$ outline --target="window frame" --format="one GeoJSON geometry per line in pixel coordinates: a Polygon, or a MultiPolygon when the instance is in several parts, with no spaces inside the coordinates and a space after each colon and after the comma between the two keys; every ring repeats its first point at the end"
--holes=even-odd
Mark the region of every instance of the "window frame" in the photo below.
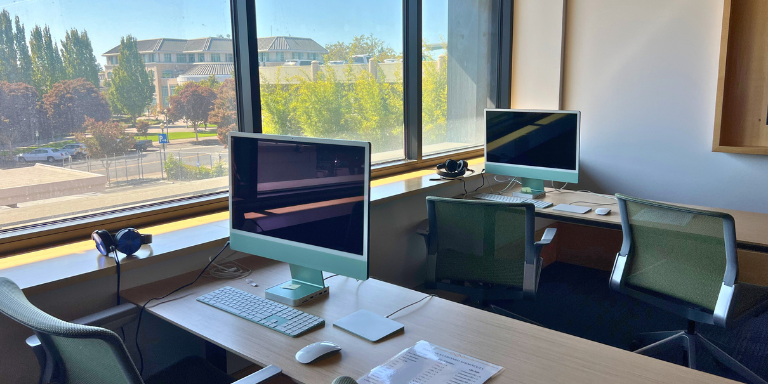
{"type": "MultiPolygon", "coordinates": [[[[141,227],[221,211],[228,209],[228,191],[219,192],[172,199],[111,210],[97,213],[63,218],[0,230],[0,257],[8,256],[87,238],[96,227],[112,231],[127,227],[141,227]]],[[[421,60],[412,59],[421,55],[421,0],[403,0],[404,80],[404,159],[375,165],[371,172],[374,179],[431,167],[450,158],[474,158],[482,156],[484,151],[482,146],[458,151],[423,156],[421,141],[421,83],[422,69],[421,60]]],[[[260,63],[256,30],[256,5],[254,0],[230,0],[233,40],[234,78],[236,85],[237,110],[239,130],[243,132],[262,132],[261,119],[253,116],[260,116],[261,103],[259,91],[259,65],[250,66],[251,62],[260,63]]],[[[496,26],[494,56],[492,62],[492,71],[496,73],[498,85],[490,91],[496,99],[496,108],[509,108],[510,98],[510,79],[512,47],[512,27],[514,0],[492,0],[496,26]]],[[[190,64],[206,61],[195,60],[205,53],[192,53],[190,64]]],[[[155,53],[144,53],[142,58],[148,57],[151,64],[156,62],[155,53]]],[[[155,96],[156,105],[161,101],[155,96]]]]}
{"type": "Polygon", "coordinates": [[[201,62],[202,63],[206,62],[205,59],[205,53],[198,53],[197,62],[201,62]]]}

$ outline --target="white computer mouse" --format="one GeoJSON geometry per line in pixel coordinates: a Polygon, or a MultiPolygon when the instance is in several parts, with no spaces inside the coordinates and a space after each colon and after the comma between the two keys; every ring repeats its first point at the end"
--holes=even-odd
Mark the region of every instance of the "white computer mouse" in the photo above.
{"type": "Polygon", "coordinates": [[[319,359],[329,356],[340,351],[341,347],[329,341],[324,341],[311,344],[298,351],[295,357],[297,361],[304,364],[308,364],[319,359]]]}
{"type": "Polygon", "coordinates": [[[601,215],[605,215],[609,214],[611,210],[608,208],[597,208],[595,211],[596,214],[601,215]]]}

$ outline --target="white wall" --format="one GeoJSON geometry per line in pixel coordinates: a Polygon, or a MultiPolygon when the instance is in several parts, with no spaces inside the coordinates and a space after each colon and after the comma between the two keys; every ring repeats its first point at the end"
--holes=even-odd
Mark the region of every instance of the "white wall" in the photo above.
{"type": "Polygon", "coordinates": [[[714,118],[723,0],[576,0],[568,2],[564,75],[565,109],[582,110],[581,159],[581,182],[578,187],[607,192],[620,192],[641,197],[666,201],[768,213],[768,156],[711,153],[714,118]]]}

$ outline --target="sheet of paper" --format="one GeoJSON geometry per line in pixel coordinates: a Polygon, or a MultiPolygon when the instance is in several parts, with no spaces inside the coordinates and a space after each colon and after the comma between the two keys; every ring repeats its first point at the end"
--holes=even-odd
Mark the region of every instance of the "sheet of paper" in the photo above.
{"type": "Polygon", "coordinates": [[[504,368],[443,348],[422,340],[415,345],[403,351],[384,364],[375,368],[369,373],[358,380],[359,384],[480,384],[502,371],[504,368]]]}

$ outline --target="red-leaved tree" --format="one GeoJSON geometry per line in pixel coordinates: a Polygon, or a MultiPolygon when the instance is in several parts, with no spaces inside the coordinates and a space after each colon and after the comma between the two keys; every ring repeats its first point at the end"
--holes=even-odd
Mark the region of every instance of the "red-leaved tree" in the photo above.
{"type": "Polygon", "coordinates": [[[111,116],[109,105],[103,94],[90,82],[82,78],[73,80],[67,80],[56,83],[53,87],[43,98],[43,104],[49,120],[53,136],[76,132],[81,132],[85,130],[84,124],[87,116],[98,122],[108,121],[111,116]]]}
{"type": "Polygon", "coordinates": [[[34,132],[40,122],[40,116],[37,105],[38,94],[34,87],[23,83],[14,83],[0,82],[0,143],[7,145],[9,152],[9,156],[13,156],[13,148],[14,142],[21,140],[28,140],[34,138],[34,132]]]}
{"type": "Polygon", "coordinates": [[[169,100],[170,105],[169,112],[169,116],[174,120],[181,118],[185,119],[188,123],[192,124],[195,132],[196,140],[199,140],[198,133],[198,125],[203,124],[207,127],[210,113],[213,109],[216,98],[216,92],[210,88],[199,85],[195,83],[186,83],[178,95],[171,96],[169,100]]]}
{"type": "Polygon", "coordinates": [[[217,133],[218,139],[225,147],[228,145],[227,138],[227,133],[233,130],[237,132],[237,119],[235,83],[233,79],[227,79],[220,85],[216,91],[217,97],[214,104],[214,108],[209,115],[209,122],[218,126],[217,133]]]}
{"type": "Polygon", "coordinates": [[[94,119],[87,117],[83,126],[91,135],[87,138],[84,133],[79,133],[75,135],[77,141],[85,143],[87,152],[90,157],[99,159],[106,170],[109,181],[109,170],[111,162],[115,160],[115,156],[129,151],[134,146],[134,139],[132,134],[126,132],[125,127],[118,122],[110,121],[99,122],[94,119]]]}

